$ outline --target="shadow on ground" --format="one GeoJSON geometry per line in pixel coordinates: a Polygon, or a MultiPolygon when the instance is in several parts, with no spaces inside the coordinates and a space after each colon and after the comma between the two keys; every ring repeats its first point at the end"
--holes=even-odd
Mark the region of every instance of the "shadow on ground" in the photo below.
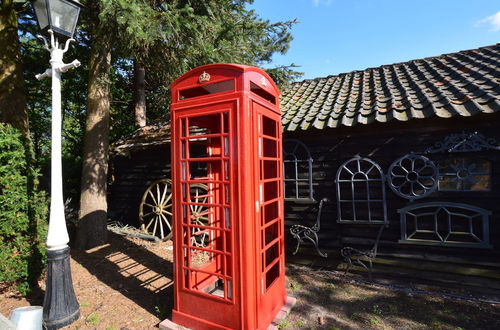
{"type": "MultiPolygon", "coordinates": [[[[145,247],[123,237],[110,232],[108,244],[86,251],[72,250],[72,256],[75,261],[85,268],[102,283],[121,293],[125,297],[133,301],[140,307],[161,319],[169,317],[173,306],[173,262],[150,251],[145,247]]],[[[86,298],[78,297],[80,303],[85,299],[91,299],[91,297],[86,298]]],[[[78,286],[78,278],[73,280],[78,286]]]]}

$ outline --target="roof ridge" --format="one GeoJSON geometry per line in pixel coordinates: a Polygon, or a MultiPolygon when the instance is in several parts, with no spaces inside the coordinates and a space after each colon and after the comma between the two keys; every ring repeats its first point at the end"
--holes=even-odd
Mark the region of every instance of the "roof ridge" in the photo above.
{"type": "Polygon", "coordinates": [[[319,77],[306,79],[299,81],[294,82],[290,85],[301,84],[307,82],[316,81],[322,79],[336,78],[340,76],[349,75],[358,72],[365,72],[369,70],[372,70],[386,67],[390,67],[403,64],[409,64],[418,61],[440,58],[444,56],[455,55],[455,54],[466,53],[472,51],[485,49],[489,49],[500,46],[500,42],[495,44],[489,45],[476,48],[467,49],[454,52],[444,53],[439,55],[431,56],[424,57],[405,61],[396,62],[389,64],[383,64],[378,66],[368,67],[364,69],[358,69],[347,72],[343,72],[336,74],[329,75],[324,77],[319,77]]]}

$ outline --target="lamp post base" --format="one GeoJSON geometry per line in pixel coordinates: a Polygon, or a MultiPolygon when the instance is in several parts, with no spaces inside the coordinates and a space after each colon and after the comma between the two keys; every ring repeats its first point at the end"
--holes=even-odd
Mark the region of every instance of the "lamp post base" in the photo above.
{"type": "Polygon", "coordinates": [[[51,330],[58,329],[70,324],[80,317],[80,313],[79,306],[73,288],[69,259],[70,255],[70,247],[63,247],[65,248],[54,250],[47,250],[47,268],[46,289],[43,306],[43,319],[46,329],[51,330]]]}

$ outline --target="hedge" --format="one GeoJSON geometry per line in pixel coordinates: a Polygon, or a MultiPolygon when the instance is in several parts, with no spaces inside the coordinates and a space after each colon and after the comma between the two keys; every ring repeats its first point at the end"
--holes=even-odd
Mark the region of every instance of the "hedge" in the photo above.
{"type": "Polygon", "coordinates": [[[0,124],[0,261],[0,282],[15,284],[21,293],[26,294],[35,286],[45,264],[45,241],[47,226],[47,198],[44,192],[37,191],[37,171],[30,166],[31,162],[30,150],[25,147],[26,141],[18,130],[4,124],[0,124]]]}

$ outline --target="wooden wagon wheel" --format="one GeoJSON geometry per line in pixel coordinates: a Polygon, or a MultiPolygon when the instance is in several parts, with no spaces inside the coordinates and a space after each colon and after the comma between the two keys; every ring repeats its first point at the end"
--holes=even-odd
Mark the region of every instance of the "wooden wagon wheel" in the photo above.
{"type": "Polygon", "coordinates": [[[141,229],[145,232],[159,237],[162,239],[167,240],[172,237],[172,197],[171,180],[167,179],[161,179],[156,181],[155,181],[147,188],[142,197],[139,210],[139,218],[141,229]]]}
{"type": "MultiPolygon", "coordinates": [[[[164,240],[171,239],[173,234],[172,211],[172,199],[171,180],[167,179],[161,179],[153,182],[146,190],[141,200],[139,212],[139,220],[143,231],[159,237],[164,240]]],[[[208,226],[208,216],[206,206],[200,205],[207,203],[207,186],[203,184],[192,184],[190,188],[191,202],[199,204],[197,205],[190,205],[191,223],[195,225],[208,226]]],[[[191,237],[192,246],[205,247],[208,243],[208,231],[201,228],[192,228],[191,237]]]]}

